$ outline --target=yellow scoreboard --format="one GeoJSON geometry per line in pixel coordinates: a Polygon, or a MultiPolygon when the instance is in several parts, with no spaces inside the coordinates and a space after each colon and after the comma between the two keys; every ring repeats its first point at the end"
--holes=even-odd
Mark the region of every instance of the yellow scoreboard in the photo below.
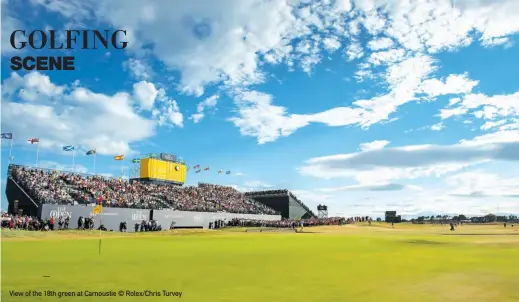
{"type": "Polygon", "coordinates": [[[153,179],[172,182],[179,183],[184,183],[186,178],[186,174],[187,170],[185,164],[160,160],[151,158],[141,159],[140,166],[140,179],[153,179]]]}

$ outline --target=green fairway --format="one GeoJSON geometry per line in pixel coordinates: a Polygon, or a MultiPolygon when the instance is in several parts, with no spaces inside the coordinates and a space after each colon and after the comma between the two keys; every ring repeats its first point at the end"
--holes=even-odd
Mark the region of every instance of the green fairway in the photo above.
{"type": "Polygon", "coordinates": [[[180,299],[174,296],[165,297],[163,291],[182,292],[182,301],[401,301],[519,301],[519,226],[505,228],[501,225],[477,226],[461,226],[454,232],[448,232],[448,226],[414,225],[397,225],[394,230],[388,225],[376,224],[372,226],[351,226],[306,228],[305,234],[245,232],[241,230],[205,231],[177,231],[158,234],[128,234],[112,233],[103,235],[101,256],[98,252],[99,233],[80,232],[46,233],[4,231],[2,241],[2,301],[86,301],[95,300],[138,301],[162,301],[180,299]],[[14,297],[10,291],[22,292],[48,290],[57,292],[100,291],[160,291],[161,297],[33,297],[14,297]]]}

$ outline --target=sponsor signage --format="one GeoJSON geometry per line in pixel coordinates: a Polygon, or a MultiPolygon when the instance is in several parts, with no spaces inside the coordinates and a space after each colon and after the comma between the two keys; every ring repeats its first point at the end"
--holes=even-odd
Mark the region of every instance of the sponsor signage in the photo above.
{"type": "Polygon", "coordinates": [[[177,160],[177,159],[176,155],[174,155],[166,153],[160,153],[160,158],[165,161],[167,161],[176,162],[177,160]]]}

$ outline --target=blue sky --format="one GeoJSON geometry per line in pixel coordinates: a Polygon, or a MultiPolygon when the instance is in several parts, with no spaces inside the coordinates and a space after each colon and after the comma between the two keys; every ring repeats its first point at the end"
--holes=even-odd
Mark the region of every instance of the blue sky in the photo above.
{"type": "MultiPolygon", "coordinates": [[[[492,212],[519,213],[519,70],[518,1],[425,1],[409,3],[368,0],[308,1],[131,1],[127,0],[93,1],[2,1],[2,131],[15,134],[13,150],[15,164],[36,165],[36,148],[25,141],[30,137],[40,137],[39,166],[69,170],[73,167],[71,154],[60,150],[65,144],[79,147],[75,158],[76,170],[93,174],[93,158],[83,155],[88,149],[97,148],[97,173],[118,176],[137,154],[165,152],[180,155],[191,165],[211,166],[210,172],[187,175],[190,185],[201,181],[235,186],[241,190],[288,188],[313,209],[319,203],[327,203],[331,215],[378,215],[391,208],[409,216],[427,212],[477,214],[492,212]],[[15,50],[10,47],[8,38],[14,29],[34,30],[97,29],[127,29],[129,46],[124,50],[15,50]],[[13,72],[7,62],[14,55],[75,55],[76,71],[13,72]],[[113,161],[113,155],[126,154],[124,163],[113,161]],[[232,175],[218,175],[217,169],[232,170],[232,175]]],[[[2,184],[4,188],[9,141],[2,141],[2,184]]]]}

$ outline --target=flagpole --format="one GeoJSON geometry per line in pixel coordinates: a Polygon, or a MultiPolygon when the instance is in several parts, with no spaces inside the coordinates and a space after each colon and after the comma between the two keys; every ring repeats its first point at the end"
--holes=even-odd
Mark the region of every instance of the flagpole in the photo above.
{"type": "Polygon", "coordinates": [[[76,153],[75,148],[74,146],[72,161],[72,172],[74,172],[75,168],[75,151],[76,153]]]}
{"type": "Polygon", "coordinates": [[[12,150],[13,144],[14,136],[15,135],[11,136],[10,148],[9,153],[9,162],[8,160],[9,165],[11,164],[12,156],[12,150]]]}
{"type": "Polygon", "coordinates": [[[38,167],[39,159],[39,140],[37,143],[36,159],[36,167],[38,167]]]}
{"type": "MultiPolygon", "coordinates": [[[[100,215],[99,213],[100,219],[99,236],[99,255],[101,255],[101,250],[102,236],[102,232],[101,228],[102,222],[102,209],[100,215]]],[[[102,205],[101,206],[102,208],[102,205]]]]}

